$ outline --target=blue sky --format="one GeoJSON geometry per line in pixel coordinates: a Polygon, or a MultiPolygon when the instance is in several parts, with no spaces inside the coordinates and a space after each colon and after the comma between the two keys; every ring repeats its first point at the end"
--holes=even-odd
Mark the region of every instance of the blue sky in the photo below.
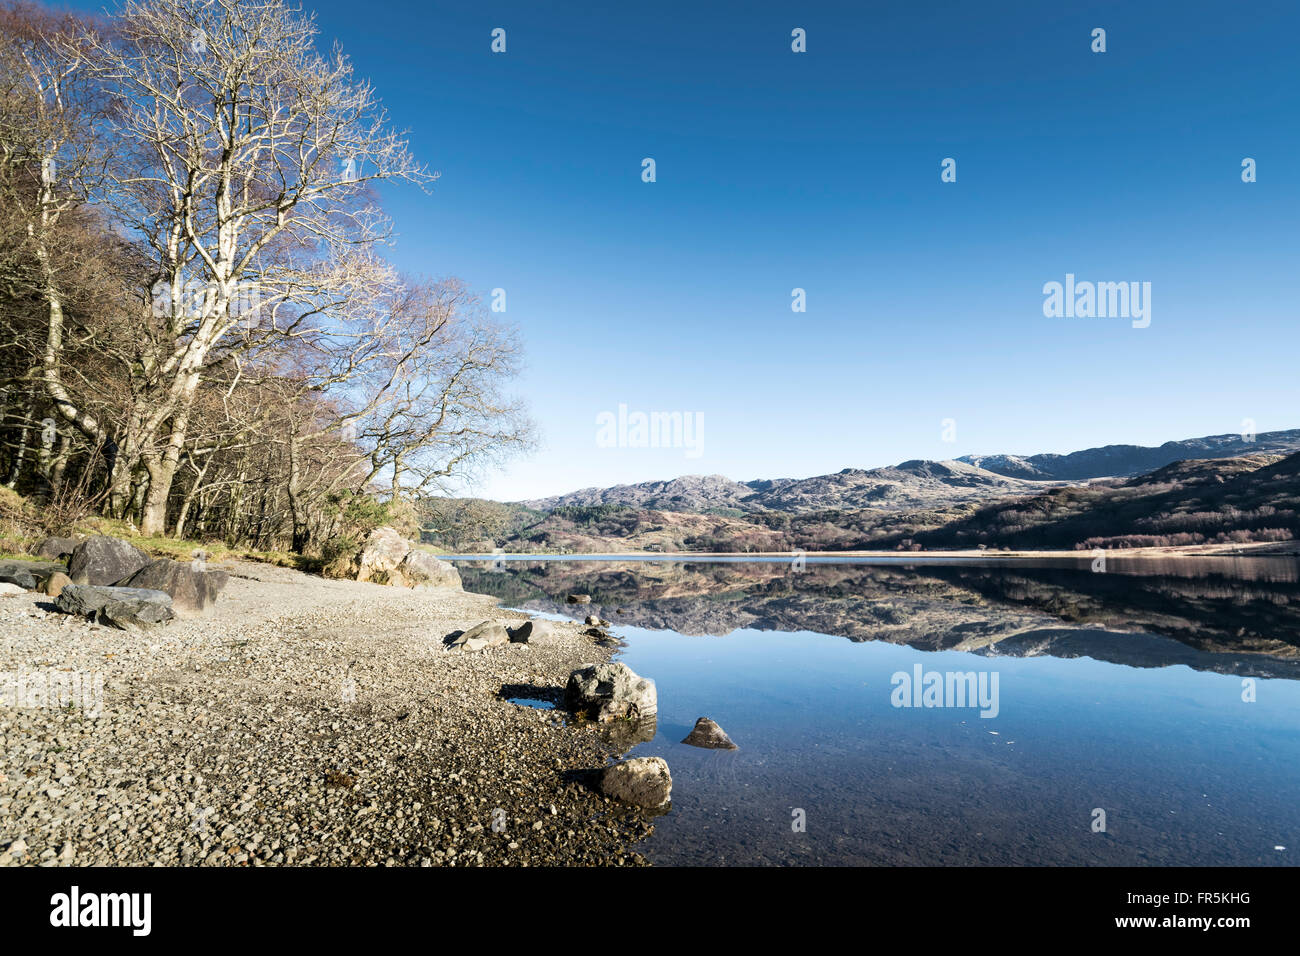
{"type": "Polygon", "coordinates": [[[1247,417],[1262,431],[1300,426],[1296,397],[1296,221],[1300,160],[1297,61],[1300,9],[1293,3],[732,3],[350,3],[316,0],[314,7],[326,42],[337,38],[440,180],[430,195],[402,187],[384,192],[400,236],[391,258],[408,271],[462,278],[484,295],[505,288],[508,320],[520,328],[528,367],[517,384],[541,430],[540,449],[479,481],[475,493],[510,499],[700,472],[737,478],[790,477],[972,453],[1064,452],[1111,442],[1149,443],[1238,430],[1247,417]],[[1069,273],[1082,280],[1151,282],[1152,324],[1135,330],[1125,318],[1045,318],[1042,286],[1069,273]],[[703,415],[702,455],[689,459],[682,449],[598,448],[595,418],[618,408],[703,415]],[[944,157],[957,159],[957,183],[939,181],[944,157]],[[1257,160],[1258,182],[1241,182],[1242,158],[1257,160]],[[791,312],[792,288],[806,289],[807,313],[791,312]],[[1090,51],[1093,27],[1107,30],[1107,52],[1090,51]],[[790,51],[794,27],[807,30],[807,53],[790,51]],[[642,158],[655,158],[657,182],[641,182],[642,158]],[[506,29],[506,53],[489,50],[494,27],[506,29]],[[942,420],[956,420],[956,442],[942,441],[942,420]]]}

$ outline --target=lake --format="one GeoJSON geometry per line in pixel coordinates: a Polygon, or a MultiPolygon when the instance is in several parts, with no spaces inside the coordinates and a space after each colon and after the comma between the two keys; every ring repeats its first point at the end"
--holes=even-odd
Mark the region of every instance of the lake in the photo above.
{"type": "Polygon", "coordinates": [[[652,738],[632,746],[627,756],[663,756],[673,772],[672,806],[639,849],[659,865],[1294,865],[1300,850],[1300,565],[1295,558],[1115,558],[1099,574],[1088,559],[1028,560],[600,560],[586,559],[458,561],[466,587],[531,613],[567,617],[602,616],[623,644],[617,658],[658,684],[659,714],[652,738]],[[680,743],[701,715],[717,721],[740,749],[709,751],[680,743]],[[570,593],[591,594],[592,605],[566,605],[570,593]]]}

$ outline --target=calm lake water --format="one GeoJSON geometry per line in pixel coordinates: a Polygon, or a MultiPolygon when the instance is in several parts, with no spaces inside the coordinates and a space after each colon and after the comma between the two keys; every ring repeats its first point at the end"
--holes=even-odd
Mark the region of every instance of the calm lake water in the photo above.
{"type": "Polygon", "coordinates": [[[917,864],[1294,865],[1300,856],[1300,562],[1293,558],[1109,560],[1105,573],[1093,573],[1089,560],[919,563],[915,560],[817,562],[798,567],[784,561],[459,561],[467,589],[498,595],[508,607],[577,618],[596,612],[625,644],[617,658],[658,684],[659,717],[651,739],[633,746],[628,756],[662,755],[672,768],[674,799],[641,849],[655,864],[917,864]],[[715,719],[739,746],[737,751],[704,750],[679,743],[701,715],[715,719]],[[957,694],[968,678],[985,691],[983,703],[957,694]],[[592,605],[566,605],[569,593],[591,594],[592,605]]]}

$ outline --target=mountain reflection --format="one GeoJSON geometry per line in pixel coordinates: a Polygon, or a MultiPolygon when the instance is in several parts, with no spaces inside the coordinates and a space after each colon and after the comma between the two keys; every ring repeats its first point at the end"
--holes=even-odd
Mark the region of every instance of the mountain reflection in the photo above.
{"type": "Polygon", "coordinates": [[[593,604],[582,609],[623,625],[674,631],[687,635],[724,635],[738,629],[817,632],[860,641],[882,641],[927,650],[959,650],[983,655],[1084,657],[1136,667],[1186,666],[1199,670],[1247,676],[1300,679],[1300,562],[1292,558],[1109,558],[1105,573],[1093,573],[1089,560],[1017,560],[992,563],[863,565],[806,563],[799,571],[787,563],[711,563],[703,561],[512,561],[501,567],[474,561],[460,563],[466,589],[494,595],[510,606],[568,615],[576,613],[565,601],[570,593],[590,593],[593,604]]]}

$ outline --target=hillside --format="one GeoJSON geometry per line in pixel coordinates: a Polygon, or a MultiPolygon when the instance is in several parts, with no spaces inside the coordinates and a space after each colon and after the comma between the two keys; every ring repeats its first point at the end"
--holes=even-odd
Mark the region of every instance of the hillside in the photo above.
{"type": "Polygon", "coordinates": [[[722,476],[688,476],[668,481],[590,489],[519,504],[539,512],[569,507],[620,506],[628,508],[680,512],[746,514],[770,511],[796,514],[831,509],[873,508],[903,510],[1040,492],[1051,483],[1009,478],[960,461],[937,462],[913,460],[898,465],[867,470],[847,468],[837,473],[804,479],[782,479],[736,482],[722,476]]]}
{"type": "Polygon", "coordinates": [[[1264,454],[1292,454],[1300,451],[1300,429],[1257,434],[1252,442],[1245,440],[1241,434],[1229,434],[1167,442],[1157,447],[1126,445],[1110,445],[1063,454],[963,456],[957,460],[982,469],[1013,478],[1042,481],[1076,481],[1102,477],[1127,477],[1151,471],[1179,460],[1223,458],[1264,454]]]}
{"type": "Polygon", "coordinates": [[[1285,541],[1299,539],[1300,429],[1259,434],[1253,443],[1231,434],[1166,443],[1157,449],[1117,444],[1063,455],[969,457],[951,461],[912,461],[875,469],[853,469],[810,478],[735,481],[717,474],[593,489],[513,504],[467,499],[430,499],[425,541],[454,549],[584,553],[630,551],[790,551],[1115,548],[1285,541]]]}
{"type": "Polygon", "coordinates": [[[968,517],[914,533],[915,544],[925,548],[1009,547],[1018,549],[1091,548],[1120,548],[1295,540],[1300,538],[1300,453],[1285,457],[1259,455],[1223,460],[1178,462],[1129,480],[1052,489],[1030,499],[982,506],[968,517]]]}
{"type": "MultiPolygon", "coordinates": [[[[1223,460],[1177,462],[1136,478],[1096,481],[1086,486],[1050,486],[1036,494],[1012,496],[991,501],[969,501],[916,510],[880,507],[711,514],[638,508],[620,504],[557,507],[549,512],[533,511],[510,531],[483,543],[482,551],[498,546],[519,552],[720,551],[958,550],[975,548],[1037,550],[1182,546],[1300,540],[1300,456],[1257,455],[1223,460]]],[[[772,494],[792,495],[788,487],[772,494]]]]}
{"type": "Polygon", "coordinates": [[[614,505],[635,508],[687,512],[727,509],[738,511],[756,510],[747,503],[754,495],[754,487],[717,475],[706,476],[690,475],[667,481],[658,481],[604,488],[589,488],[561,495],[519,502],[524,507],[540,511],[549,511],[564,507],[588,507],[614,505]]]}

